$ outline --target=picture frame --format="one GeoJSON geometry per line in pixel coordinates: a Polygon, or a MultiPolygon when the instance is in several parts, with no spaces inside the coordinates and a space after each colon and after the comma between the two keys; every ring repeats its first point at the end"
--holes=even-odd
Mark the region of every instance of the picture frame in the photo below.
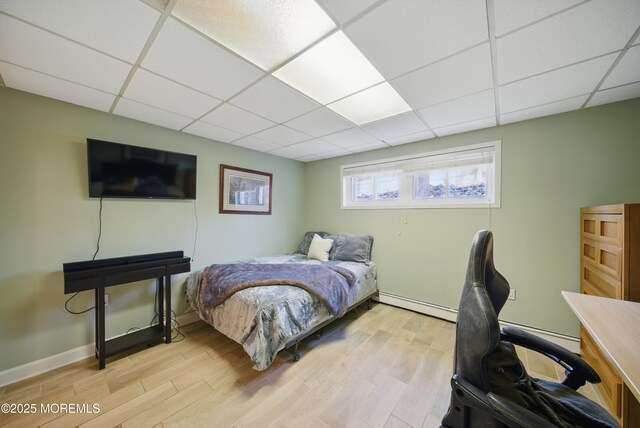
{"type": "Polygon", "coordinates": [[[220,164],[220,173],[219,212],[223,214],[238,214],[271,215],[272,211],[272,174],[264,172],[243,168],[222,164],[220,164]]]}

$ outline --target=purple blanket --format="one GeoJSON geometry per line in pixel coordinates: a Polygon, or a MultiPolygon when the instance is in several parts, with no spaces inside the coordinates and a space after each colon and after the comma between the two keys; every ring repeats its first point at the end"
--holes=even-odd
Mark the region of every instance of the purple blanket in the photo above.
{"type": "Polygon", "coordinates": [[[201,292],[201,302],[206,307],[216,306],[236,292],[249,287],[272,285],[291,285],[299,287],[316,296],[325,304],[334,315],[343,316],[348,307],[349,288],[356,282],[356,274],[342,267],[327,265],[289,264],[214,264],[203,269],[201,292]]]}

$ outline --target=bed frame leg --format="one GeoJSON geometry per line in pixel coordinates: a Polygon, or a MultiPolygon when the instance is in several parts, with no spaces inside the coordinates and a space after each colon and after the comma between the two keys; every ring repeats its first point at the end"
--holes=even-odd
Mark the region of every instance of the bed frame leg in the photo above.
{"type": "Polygon", "coordinates": [[[368,299],[367,302],[367,309],[370,310],[372,309],[372,299],[368,299]]]}
{"type": "Polygon", "coordinates": [[[301,354],[298,352],[298,348],[299,342],[296,342],[295,345],[294,352],[292,356],[293,361],[296,362],[300,360],[301,354]]]}

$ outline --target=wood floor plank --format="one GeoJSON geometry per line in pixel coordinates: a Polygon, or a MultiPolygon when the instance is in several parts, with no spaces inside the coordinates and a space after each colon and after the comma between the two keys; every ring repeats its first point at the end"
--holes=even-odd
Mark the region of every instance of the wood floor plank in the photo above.
{"type": "MultiPolygon", "coordinates": [[[[95,404],[100,407],[100,413],[52,414],[0,416],[0,427],[70,427],[83,426],[180,428],[241,427],[254,426],[278,428],[377,427],[437,427],[448,409],[455,337],[455,324],[383,304],[375,304],[371,310],[362,310],[324,328],[321,335],[308,338],[299,345],[302,357],[298,362],[291,361],[291,351],[280,352],[268,370],[256,371],[242,347],[201,321],[184,327],[185,338],[179,342],[163,344],[110,358],[105,369],[98,371],[95,357],[0,388],[0,399],[4,402],[58,403],[68,402],[95,404]]],[[[518,354],[531,374],[560,380],[564,375],[560,368],[535,352],[518,349],[518,354]]],[[[579,390],[595,401],[600,397],[591,385],[579,390]]]]}

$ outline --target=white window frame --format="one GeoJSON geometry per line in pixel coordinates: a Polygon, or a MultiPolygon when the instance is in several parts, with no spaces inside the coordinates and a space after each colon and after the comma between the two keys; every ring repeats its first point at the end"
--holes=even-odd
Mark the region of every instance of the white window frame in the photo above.
{"type": "MultiPolygon", "coordinates": [[[[341,209],[347,209],[438,208],[499,208],[501,204],[501,141],[492,141],[479,144],[469,145],[399,157],[382,159],[375,161],[345,165],[341,166],[340,174],[341,186],[341,209]],[[419,198],[413,198],[414,190],[415,176],[419,171],[409,171],[409,165],[413,162],[428,161],[432,158],[444,163],[466,152],[475,153],[482,152],[484,148],[493,153],[493,162],[488,169],[487,178],[487,196],[478,198],[468,197],[457,199],[450,197],[445,197],[441,199],[419,198]],[[376,200],[375,168],[382,172],[401,171],[400,188],[400,197],[396,200],[376,200]],[[352,182],[349,177],[371,175],[373,184],[371,200],[352,201],[352,182]],[[365,171],[361,173],[350,173],[359,169],[365,171]]],[[[447,172],[456,167],[450,167],[435,170],[445,171],[445,177],[447,172]]],[[[449,187],[445,185],[445,192],[449,187]]]]}

